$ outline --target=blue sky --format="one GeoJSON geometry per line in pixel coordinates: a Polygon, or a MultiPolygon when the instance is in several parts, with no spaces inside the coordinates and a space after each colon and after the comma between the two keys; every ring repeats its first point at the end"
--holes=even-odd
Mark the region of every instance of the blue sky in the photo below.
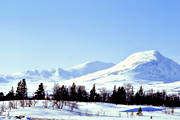
{"type": "Polygon", "coordinates": [[[164,0],[83,0],[28,0],[30,1],[20,0],[15,1],[14,0],[0,1],[0,73],[6,73],[21,72],[30,69],[40,69],[55,68],[59,67],[66,68],[88,61],[100,60],[101,61],[118,63],[129,55],[135,52],[154,49],[159,51],[164,55],[180,63],[180,13],[179,0],[168,1],[164,0]]]}

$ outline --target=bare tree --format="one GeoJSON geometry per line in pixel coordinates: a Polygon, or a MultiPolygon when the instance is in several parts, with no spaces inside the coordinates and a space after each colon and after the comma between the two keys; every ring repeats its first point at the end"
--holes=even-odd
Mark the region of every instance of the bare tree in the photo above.
{"type": "Polygon", "coordinates": [[[9,109],[10,110],[16,108],[13,106],[15,106],[13,102],[11,101],[9,101],[9,107],[8,105],[9,109]]]}
{"type": "Polygon", "coordinates": [[[25,106],[25,100],[20,100],[20,106],[24,108],[25,106]]]}
{"type": "Polygon", "coordinates": [[[32,103],[34,107],[35,106],[37,106],[35,105],[39,102],[35,100],[34,99],[32,103]]]}
{"type": "Polygon", "coordinates": [[[4,102],[3,104],[2,102],[1,107],[0,113],[2,114],[3,112],[7,112],[5,110],[6,108],[4,102]]]}
{"type": "Polygon", "coordinates": [[[48,108],[48,100],[44,100],[43,103],[44,108],[48,108]]]}

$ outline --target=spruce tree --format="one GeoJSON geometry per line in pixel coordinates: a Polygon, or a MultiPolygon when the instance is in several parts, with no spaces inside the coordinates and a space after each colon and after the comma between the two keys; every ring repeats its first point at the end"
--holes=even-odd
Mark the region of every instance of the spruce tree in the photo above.
{"type": "Polygon", "coordinates": [[[26,99],[27,97],[27,88],[25,79],[21,80],[23,81],[18,82],[18,84],[16,92],[16,99],[22,100],[20,99],[26,99]]]}
{"type": "Polygon", "coordinates": [[[90,92],[90,99],[89,97],[90,102],[95,102],[96,98],[96,90],[95,85],[94,83],[93,87],[90,92]]]}
{"type": "Polygon", "coordinates": [[[126,92],[124,88],[125,87],[118,87],[117,96],[117,103],[120,104],[125,104],[126,102],[126,92]]]}
{"type": "Polygon", "coordinates": [[[87,93],[84,86],[79,86],[77,92],[77,100],[80,101],[87,101],[87,93]]]}
{"type": "Polygon", "coordinates": [[[137,92],[135,96],[135,100],[136,104],[143,104],[144,94],[142,86],[140,86],[140,88],[138,92],[137,92]]]}
{"type": "Polygon", "coordinates": [[[60,99],[63,100],[68,100],[69,96],[68,93],[68,89],[63,85],[62,85],[59,92],[61,93],[59,93],[60,95],[60,99]]]}
{"type": "Polygon", "coordinates": [[[19,100],[23,98],[22,95],[23,97],[22,92],[22,87],[21,83],[22,85],[21,81],[19,82],[18,83],[16,93],[16,99],[20,99],[19,100]]]}
{"type": "Polygon", "coordinates": [[[111,101],[112,103],[116,103],[117,105],[117,93],[116,86],[115,84],[113,92],[111,96],[111,101]]]}
{"type": "Polygon", "coordinates": [[[35,98],[41,100],[45,99],[45,92],[43,83],[40,83],[40,84],[37,91],[35,93],[35,98]]]}
{"type": "Polygon", "coordinates": [[[53,90],[53,99],[56,100],[60,100],[60,88],[59,84],[55,84],[53,90]]]}
{"type": "Polygon", "coordinates": [[[22,87],[23,99],[26,99],[28,97],[27,93],[27,89],[26,80],[24,78],[22,81],[22,87]]]}
{"type": "Polygon", "coordinates": [[[82,87],[80,86],[78,87],[77,96],[77,101],[81,101],[79,102],[83,101],[83,94],[82,87]]]}
{"type": "Polygon", "coordinates": [[[14,100],[15,99],[15,95],[13,87],[12,86],[11,91],[8,91],[10,92],[6,95],[6,99],[9,100],[14,100]]]}
{"type": "Polygon", "coordinates": [[[70,89],[70,100],[75,101],[77,100],[77,96],[76,87],[75,83],[73,83],[70,89]]]}
{"type": "Polygon", "coordinates": [[[0,92],[0,101],[4,100],[4,93],[2,92],[0,92]]]}

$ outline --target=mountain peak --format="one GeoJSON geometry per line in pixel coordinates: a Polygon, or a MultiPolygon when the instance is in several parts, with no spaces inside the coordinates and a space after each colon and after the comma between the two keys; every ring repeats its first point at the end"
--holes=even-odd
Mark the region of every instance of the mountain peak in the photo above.
{"type": "Polygon", "coordinates": [[[82,69],[89,66],[95,67],[100,66],[108,65],[109,67],[115,65],[112,63],[107,63],[99,61],[87,61],[87,62],[74,66],[68,70],[78,69],[82,69]]]}
{"type": "Polygon", "coordinates": [[[94,84],[94,83],[99,85],[106,86],[121,85],[129,83],[132,84],[145,84],[168,83],[178,81],[180,80],[180,67],[177,63],[170,59],[161,55],[158,51],[154,50],[149,50],[151,51],[147,51],[139,52],[135,53],[126,58],[125,60],[114,66],[110,68],[103,70],[74,79],[72,79],[73,82],[82,83],[89,85],[90,84],[94,84]]]}
{"type": "Polygon", "coordinates": [[[138,52],[131,55],[127,58],[127,60],[130,59],[134,61],[137,60],[144,61],[157,60],[162,58],[163,57],[158,51],[154,50],[150,50],[148,51],[138,52]]]}
{"type": "Polygon", "coordinates": [[[116,71],[136,73],[138,75],[134,76],[139,79],[150,80],[157,80],[166,82],[175,81],[179,80],[180,76],[180,67],[177,63],[170,59],[165,57],[155,50],[149,50],[151,51],[147,51],[139,52],[135,53],[126,58],[126,59],[115,66],[111,69],[112,72],[116,71]]]}
{"type": "Polygon", "coordinates": [[[138,65],[150,62],[151,61],[160,61],[164,58],[158,51],[154,50],[150,50],[148,51],[138,52],[133,54],[128,57],[123,61],[118,64],[111,69],[117,70],[118,69],[123,70],[127,70],[136,68],[138,65]]]}

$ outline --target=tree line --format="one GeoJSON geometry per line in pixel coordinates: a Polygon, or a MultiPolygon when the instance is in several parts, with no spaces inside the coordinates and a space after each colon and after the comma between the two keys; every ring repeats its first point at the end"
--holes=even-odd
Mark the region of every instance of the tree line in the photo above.
{"type": "Polygon", "coordinates": [[[40,83],[37,90],[36,91],[33,96],[29,97],[28,96],[26,81],[24,78],[23,80],[19,81],[15,93],[13,87],[12,88],[9,92],[9,93],[5,95],[1,92],[0,95],[0,100],[17,100],[32,99],[41,100],[50,99],[60,101],[70,101],[91,102],[104,102],[117,104],[134,105],[150,105],[159,106],[176,107],[180,107],[180,97],[176,94],[167,94],[166,91],[156,91],[155,93],[153,89],[152,89],[145,92],[142,86],[140,86],[139,90],[135,93],[133,87],[131,84],[127,84],[123,86],[119,87],[114,86],[113,91],[109,91],[104,88],[101,89],[97,92],[95,83],[89,93],[86,91],[85,86],[78,85],[78,87],[74,82],[69,88],[64,85],[55,84],[53,88],[53,93],[49,95],[44,93],[46,92],[45,91],[43,83],[40,83]]]}

